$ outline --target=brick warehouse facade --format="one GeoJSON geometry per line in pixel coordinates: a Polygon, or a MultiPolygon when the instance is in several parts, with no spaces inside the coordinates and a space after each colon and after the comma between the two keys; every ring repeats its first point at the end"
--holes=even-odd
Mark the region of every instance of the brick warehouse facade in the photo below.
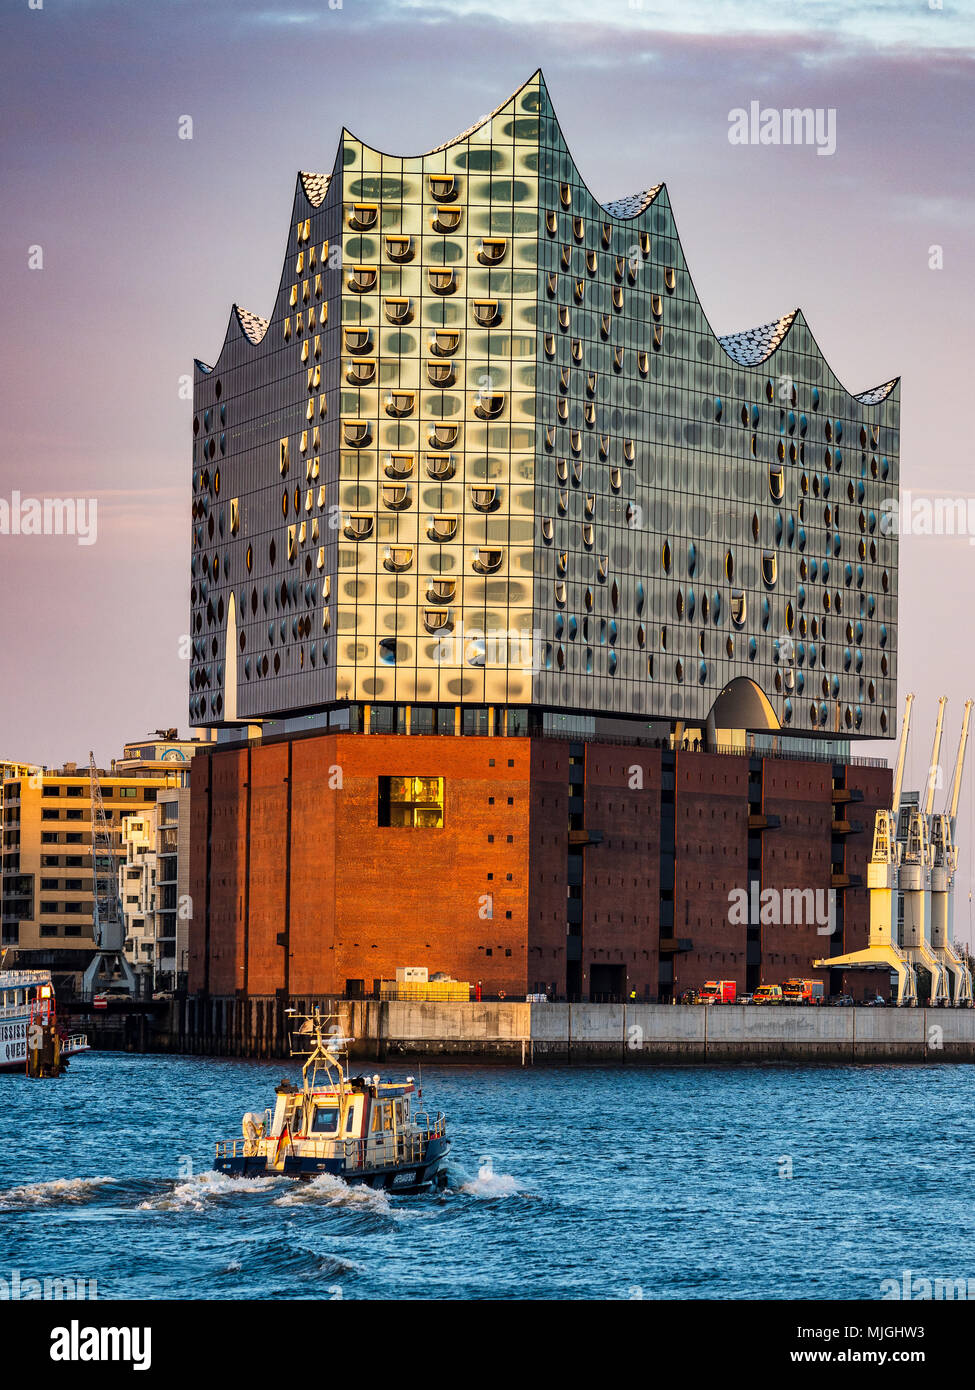
{"type": "MultiPolygon", "coordinates": [[[[572,999],[669,999],[712,978],[734,978],[740,990],[809,973],[812,958],[860,948],[867,936],[866,869],[874,810],[890,796],[890,770],[853,764],[704,752],[564,738],[440,737],[328,733],[215,749],[192,762],[193,839],[190,989],[215,996],[299,997],[366,993],[402,965],[423,965],[481,985],[485,997],[543,992],[572,999]],[[822,935],[815,920],[796,925],[729,920],[731,894],[754,889],[835,886],[837,905],[832,935],[822,935]],[[381,783],[388,777],[444,779],[442,826],[383,825],[381,783]]],[[[849,972],[831,987],[859,992],[869,981],[849,972]]]]}

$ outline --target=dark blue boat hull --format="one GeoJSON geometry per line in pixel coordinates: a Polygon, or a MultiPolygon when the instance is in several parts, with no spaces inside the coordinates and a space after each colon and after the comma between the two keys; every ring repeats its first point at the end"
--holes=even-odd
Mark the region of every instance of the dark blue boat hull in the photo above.
{"type": "Polygon", "coordinates": [[[214,1169],[231,1177],[251,1178],[269,1176],[283,1176],[299,1180],[310,1180],[325,1174],[336,1176],[351,1185],[362,1185],[409,1194],[445,1187],[447,1180],[446,1162],[450,1141],[444,1137],[429,1140],[423,1162],[376,1168],[346,1169],[341,1158],[319,1159],[290,1155],[286,1155],[283,1167],[269,1167],[264,1156],[251,1157],[239,1156],[215,1160],[214,1169]]]}

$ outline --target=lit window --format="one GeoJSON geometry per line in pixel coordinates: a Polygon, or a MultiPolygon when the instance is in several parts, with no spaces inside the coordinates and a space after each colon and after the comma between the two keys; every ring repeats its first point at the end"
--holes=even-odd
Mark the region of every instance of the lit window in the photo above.
{"type": "Polygon", "coordinates": [[[440,777],[413,777],[390,776],[379,778],[378,795],[378,825],[402,828],[442,828],[444,823],[444,779],[440,777]]]}

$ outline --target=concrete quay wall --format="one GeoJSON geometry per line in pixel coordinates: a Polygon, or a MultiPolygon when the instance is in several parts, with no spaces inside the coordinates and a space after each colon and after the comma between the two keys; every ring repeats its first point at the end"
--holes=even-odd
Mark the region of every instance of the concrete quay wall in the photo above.
{"type": "Polygon", "coordinates": [[[315,1005],[335,1015],[341,1032],[355,1039],[353,1062],[432,1058],[525,1064],[607,1062],[638,1065],[659,1063],[864,1062],[975,1062],[975,1010],[784,1006],[703,1006],[521,1002],[431,1003],[368,1000],[191,998],[172,1002],[165,1016],[152,1021],[147,1050],[259,1057],[288,1056],[288,1007],[302,1012],[315,1005]]]}

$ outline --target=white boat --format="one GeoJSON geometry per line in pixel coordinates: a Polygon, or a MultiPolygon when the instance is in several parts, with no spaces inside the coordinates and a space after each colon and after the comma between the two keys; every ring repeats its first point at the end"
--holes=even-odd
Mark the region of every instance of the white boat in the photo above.
{"type": "MultiPolygon", "coordinates": [[[[28,1035],[31,1024],[37,1022],[56,1024],[56,1001],[50,970],[0,971],[0,1071],[24,1071],[27,1065],[28,1035]]],[[[90,1050],[88,1038],[83,1034],[68,1035],[61,1033],[61,1055],[66,1058],[90,1050]]]]}

